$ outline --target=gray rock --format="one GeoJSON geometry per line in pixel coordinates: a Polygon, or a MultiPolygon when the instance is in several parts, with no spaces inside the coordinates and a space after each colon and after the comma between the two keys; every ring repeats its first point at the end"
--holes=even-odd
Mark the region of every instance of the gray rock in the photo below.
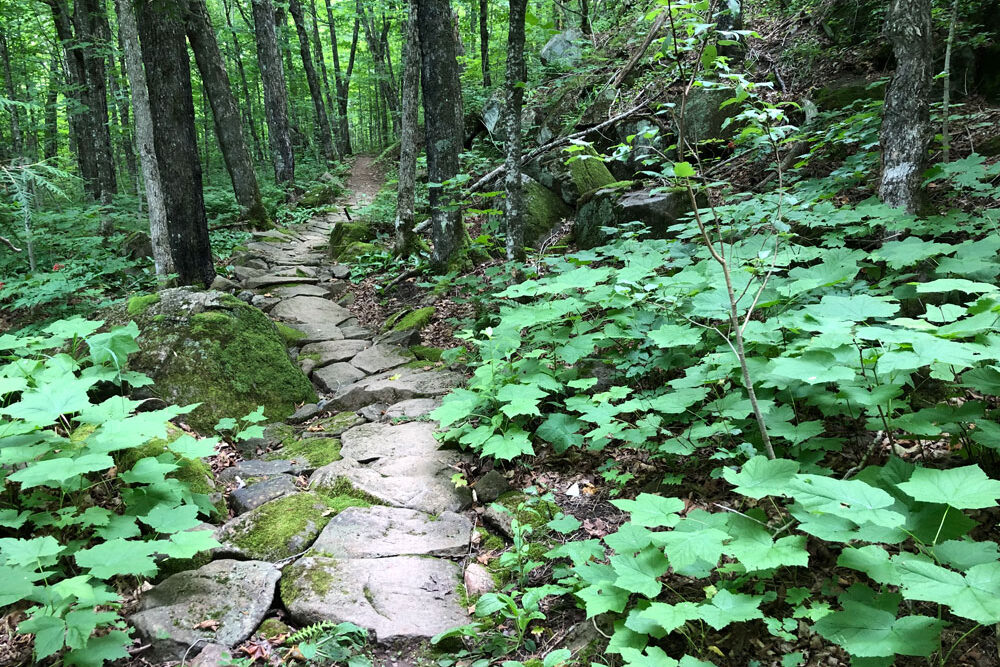
{"type": "Polygon", "coordinates": [[[352,292],[347,292],[338,300],[338,304],[343,306],[348,307],[352,305],[356,302],[356,295],[352,292]]]}
{"type": "Polygon", "coordinates": [[[344,510],[330,521],[313,544],[309,555],[323,554],[335,558],[378,558],[407,555],[458,557],[467,555],[473,526],[465,516],[451,512],[445,512],[434,518],[423,512],[394,507],[374,506],[366,508],[354,507],[344,510]]]}
{"type": "Polygon", "coordinates": [[[315,278],[305,277],[293,275],[277,275],[272,274],[268,275],[261,275],[247,279],[244,286],[249,289],[256,289],[278,285],[293,283],[314,283],[319,281],[315,278]]]}
{"type": "Polygon", "coordinates": [[[391,459],[406,456],[432,455],[439,451],[440,445],[434,436],[435,425],[427,422],[413,422],[397,425],[370,423],[354,427],[341,434],[342,447],[341,456],[365,463],[380,459],[391,459]]]}
{"type": "Polygon", "coordinates": [[[128,618],[143,640],[151,645],[150,653],[145,656],[154,660],[180,660],[195,641],[206,640],[227,647],[233,647],[247,638],[263,619],[274,598],[275,585],[281,576],[280,570],[268,563],[253,561],[216,560],[198,569],[174,574],[141,596],[137,612],[128,618]],[[219,621],[216,630],[195,628],[206,620],[219,621]]]}
{"type": "Polygon", "coordinates": [[[334,362],[347,361],[369,346],[369,341],[353,339],[349,340],[327,341],[305,345],[300,351],[300,356],[317,356],[316,367],[322,367],[334,362]]]}
{"type": "Polygon", "coordinates": [[[263,270],[258,268],[253,268],[246,266],[235,266],[233,272],[234,276],[240,281],[245,281],[264,275],[266,272],[266,263],[263,270]]]}
{"type": "Polygon", "coordinates": [[[286,421],[291,424],[299,424],[309,420],[322,412],[318,404],[312,403],[308,403],[297,409],[286,421]]]}
{"type": "Polygon", "coordinates": [[[630,222],[643,222],[654,238],[668,238],[669,228],[685,215],[691,212],[690,198],[685,188],[672,188],[662,192],[654,193],[648,190],[632,192],[623,192],[611,189],[600,190],[579,209],[573,229],[574,237],[580,248],[593,248],[608,242],[613,239],[602,228],[618,228],[630,222]]]}
{"type": "Polygon", "coordinates": [[[211,284],[210,289],[225,292],[230,292],[239,289],[239,285],[235,282],[221,275],[217,275],[211,284]]]}
{"type": "Polygon", "coordinates": [[[349,277],[350,273],[350,269],[348,266],[341,264],[334,264],[331,268],[332,275],[336,278],[341,279],[345,279],[349,277]]]}
{"type": "Polygon", "coordinates": [[[206,645],[202,644],[203,648],[192,661],[186,663],[187,667],[226,667],[232,664],[232,657],[230,648],[220,644],[211,643],[206,645]]]}
{"type": "Polygon", "coordinates": [[[346,339],[363,339],[367,340],[371,338],[372,332],[366,328],[355,325],[351,325],[343,327],[343,337],[346,339]]]}
{"type": "Polygon", "coordinates": [[[270,294],[283,299],[291,298],[297,296],[328,297],[328,290],[318,285],[304,285],[283,286],[270,290],[270,294]]]}
{"type": "Polygon", "coordinates": [[[426,416],[442,404],[441,399],[429,398],[419,398],[402,401],[394,404],[385,411],[385,418],[390,420],[394,419],[407,418],[411,419],[426,416]]]}
{"type": "Polygon", "coordinates": [[[288,322],[336,325],[348,319],[352,316],[349,311],[324,298],[307,296],[297,296],[282,301],[273,309],[272,316],[288,322]]]}
{"type": "Polygon", "coordinates": [[[307,323],[294,323],[294,328],[300,332],[303,336],[298,340],[301,344],[306,345],[319,342],[344,339],[345,335],[339,327],[329,322],[309,322],[307,323]]]}
{"type": "Polygon", "coordinates": [[[380,334],[375,341],[379,344],[406,347],[420,343],[420,333],[418,329],[408,329],[404,330],[393,330],[380,334]]]}
{"type": "Polygon", "coordinates": [[[582,38],[582,34],[579,30],[574,28],[559,33],[550,38],[540,52],[540,59],[544,65],[572,68],[579,64],[582,56],[582,49],[574,42],[582,38]]]}
{"type": "Polygon", "coordinates": [[[498,93],[493,93],[484,103],[481,115],[482,121],[488,132],[492,135],[494,134],[500,121],[503,116],[503,96],[498,93]]]}
{"type": "Polygon", "coordinates": [[[238,477],[244,480],[269,477],[292,472],[292,464],[288,461],[245,460],[219,472],[218,477],[221,481],[229,482],[234,480],[238,477]]]}
{"type": "Polygon", "coordinates": [[[740,113],[740,105],[734,104],[720,108],[725,101],[736,96],[736,90],[728,87],[694,87],[691,91],[686,104],[684,129],[686,142],[693,143],[714,139],[729,139],[737,130],[737,125],[732,123],[723,128],[724,122],[740,113]]]}
{"type": "Polygon", "coordinates": [[[246,303],[250,304],[256,295],[255,293],[249,290],[243,290],[236,294],[237,298],[246,303]]]}
{"type": "Polygon", "coordinates": [[[410,399],[442,396],[464,381],[464,377],[458,373],[447,371],[426,371],[411,369],[402,369],[389,371],[363,379],[339,390],[330,400],[330,406],[339,410],[356,410],[366,405],[378,402],[391,404],[410,399]]]}
{"type": "Polygon", "coordinates": [[[299,369],[307,376],[311,376],[312,372],[316,366],[315,360],[310,358],[305,358],[298,361],[299,369]]]}
{"type": "Polygon", "coordinates": [[[252,559],[273,562],[285,559],[308,549],[324,527],[333,511],[322,497],[313,493],[301,492],[288,494],[267,502],[248,512],[233,518],[215,530],[215,538],[221,545],[212,551],[217,556],[252,559]]]}
{"type": "Polygon", "coordinates": [[[259,258],[254,258],[250,257],[244,262],[244,266],[250,268],[265,271],[269,268],[267,263],[263,260],[259,258]]]}
{"type": "Polygon", "coordinates": [[[345,362],[338,362],[318,369],[314,371],[313,376],[314,381],[326,392],[336,392],[364,378],[366,374],[350,364],[345,362]]]}
{"type": "Polygon", "coordinates": [[[479,564],[474,562],[467,565],[464,574],[464,583],[467,596],[472,599],[495,590],[496,584],[491,574],[486,568],[479,564]]]}
{"type": "Polygon", "coordinates": [[[335,279],[326,284],[327,294],[328,298],[335,299],[345,294],[347,291],[350,285],[347,281],[343,280],[335,279]]]}
{"type": "Polygon", "coordinates": [[[260,451],[262,451],[268,447],[270,443],[266,438],[249,438],[245,440],[238,440],[235,444],[236,449],[245,457],[252,458],[260,451]]]}
{"type": "Polygon", "coordinates": [[[373,374],[388,370],[406,364],[414,359],[413,355],[407,350],[394,346],[381,344],[377,344],[358,353],[351,361],[352,365],[369,374],[373,374]]]}
{"type": "Polygon", "coordinates": [[[314,267],[305,265],[296,264],[289,266],[281,266],[275,267],[274,274],[277,275],[285,275],[308,278],[316,278],[317,271],[314,267]]]}
{"type": "Polygon", "coordinates": [[[492,503],[505,493],[512,489],[506,479],[502,474],[495,470],[491,470],[485,474],[472,485],[473,490],[479,503],[485,504],[492,503]]]}
{"type": "Polygon", "coordinates": [[[253,297],[250,304],[265,312],[269,312],[276,305],[280,302],[280,298],[272,297],[258,294],[253,297]]]}
{"type": "Polygon", "coordinates": [[[384,419],[385,411],[388,406],[383,403],[376,403],[364,407],[359,410],[358,413],[362,418],[370,422],[380,422],[384,419]]]}
{"type": "Polygon", "coordinates": [[[240,515],[250,511],[270,501],[298,491],[292,476],[287,474],[280,474],[268,478],[264,480],[233,491],[230,495],[230,504],[235,514],[240,515]]]}
{"type": "Polygon", "coordinates": [[[410,556],[397,556],[388,558],[339,560],[323,557],[303,558],[290,567],[286,574],[287,584],[281,587],[284,602],[292,618],[302,626],[326,620],[337,623],[347,621],[372,631],[380,643],[392,643],[404,640],[425,640],[447,629],[467,623],[469,619],[455,591],[461,580],[461,569],[455,564],[447,560],[410,556]],[[317,581],[329,582],[323,586],[313,585],[317,581]]]}

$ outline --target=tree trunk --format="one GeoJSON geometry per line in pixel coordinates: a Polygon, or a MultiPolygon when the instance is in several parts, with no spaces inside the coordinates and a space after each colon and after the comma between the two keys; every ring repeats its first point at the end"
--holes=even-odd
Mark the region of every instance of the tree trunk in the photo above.
{"type": "Polygon", "coordinates": [[[98,198],[101,203],[110,204],[117,191],[117,181],[110,133],[104,52],[110,45],[110,32],[105,5],[99,0],[77,0],[74,7],[74,22],[78,39],[90,43],[83,49],[88,110],[93,116],[91,123],[92,134],[89,138],[93,143],[95,154],[99,192],[98,198]]]}
{"type": "Polygon", "coordinates": [[[357,10],[362,22],[366,39],[375,67],[378,85],[381,90],[383,99],[391,117],[394,133],[399,134],[399,111],[398,96],[393,78],[388,70],[386,53],[380,34],[376,34],[374,24],[362,0],[357,1],[357,10]]]}
{"type": "Polygon", "coordinates": [[[300,53],[316,117],[316,131],[323,156],[328,163],[336,160],[336,152],[333,146],[328,116],[324,105],[320,83],[311,56],[308,32],[300,0],[289,0],[289,11],[292,16],[298,38],[300,53]]]}
{"type": "MultiPolygon", "coordinates": [[[[319,29],[319,20],[316,8],[316,4],[315,0],[310,0],[310,6],[312,22],[312,33],[313,47],[316,60],[320,70],[320,80],[328,116],[336,113],[336,107],[331,93],[331,89],[325,57],[319,29]]],[[[336,119],[331,119],[329,123],[331,130],[331,138],[336,145],[336,133],[333,129],[336,123],[336,119]]]]}
{"type": "MultiPolygon", "coordinates": [[[[119,30],[118,36],[119,50],[118,66],[120,70],[120,79],[123,89],[119,92],[115,91],[119,75],[114,66],[114,61],[109,57],[109,69],[112,73],[110,80],[115,87],[112,90],[112,97],[118,100],[118,105],[120,117],[120,127],[122,136],[120,140],[121,150],[125,158],[126,172],[130,183],[138,183],[138,177],[132,125],[130,121],[128,82],[126,72],[126,66],[124,60],[121,35],[119,30]]],[[[139,195],[138,188],[135,194],[139,195]]]]}
{"type": "Polygon", "coordinates": [[[43,154],[44,159],[50,160],[56,157],[58,153],[58,116],[59,74],[59,60],[58,56],[53,55],[49,70],[44,116],[44,131],[43,154]]]}
{"type": "Polygon", "coordinates": [[[886,31],[892,42],[897,65],[886,94],[883,122],[880,135],[882,150],[882,178],[878,194],[885,204],[914,213],[921,209],[925,199],[922,187],[923,174],[928,164],[928,149],[932,134],[929,114],[933,59],[930,0],[890,0],[886,31]]]}
{"type": "Polygon", "coordinates": [[[277,41],[274,10],[270,0],[252,0],[252,7],[259,66],[264,90],[264,104],[270,145],[274,164],[275,176],[278,183],[291,183],[294,179],[294,163],[287,107],[287,94],[284,73],[277,41]]]}
{"type": "Polygon", "coordinates": [[[506,235],[506,253],[508,261],[520,261],[524,259],[523,239],[524,235],[523,222],[524,204],[521,169],[522,147],[521,120],[526,72],[524,57],[526,0],[510,0],[505,96],[506,145],[505,166],[505,197],[504,220],[506,235]]]}
{"type": "Polygon", "coordinates": [[[126,70],[130,85],[135,131],[135,139],[139,155],[139,161],[144,180],[149,213],[150,231],[156,275],[162,280],[174,272],[174,268],[167,228],[167,218],[158,165],[155,152],[149,94],[140,49],[137,24],[132,0],[116,0],[116,12],[118,19],[118,26],[125,58],[126,70]]]}
{"type": "Polygon", "coordinates": [[[215,277],[203,198],[201,165],[199,161],[189,59],[185,37],[184,17],[188,9],[187,0],[144,0],[138,4],[138,22],[152,118],[153,140],[166,214],[167,236],[178,284],[209,286],[215,277]]]}
{"type": "Polygon", "coordinates": [[[240,78],[241,90],[246,108],[242,109],[244,121],[248,128],[255,148],[255,154],[258,160],[262,160],[264,156],[256,124],[256,117],[254,111],[254,98],[251,94],[243,61],[241,46],[234,29],[231,14],[231,7],[228,0],[223,0],[224,11],[228,30],[232,39],[233,57],[240,78]]]}
{"type": "Polygon", "coordinates": [[[583,34],[589,36],[592,34],[590,15],[590,5],[589,0],[580,0],[580,29],[583,34]]]}
{"type": "Polygon", "coordinates": [[[432,235],[434,246],[432,259],[438,270],[446,269],[448,264],[455,261],[465,245],[466,237],[461,211],[454,200],[458,194],[453,187],[446,189],[441,185],[457,175],[459,168],[459,153],[462,147],[461,108],[461,92],[451,9],[449,0],[421,0],[418,4],[418,25],[422,56],[422,80],[428,172],[432,235]]]}
{"type": "Polygon", "coordinates": [[[479,19],[480,41],[481,64],[483,79],[483,86],[487,88],[491,87],[492,83],[489,60],[489,32],[488,28],[489,18],[489,9],[488,0],[479,0],[479,19]]]}
{"type": "MultiPolygon", "coordinates": [[[[6,96],[11,102],[16,102],[18,97],[14,85],[10,63],[9,53],[6,36],[0,24],[0,67],[3,77],[6,96]]],[[[23,144],[20,123],[20,109],[16,106],[10,106],[9,111],[10,116],[11,138],[14,157],[23,157],[23,144]]]]}
{"type": "Polygon", "coordinates": [[[263,203],[252,161],[243,133],[239,111],[211,22],[205,0],[190,0],[186,23],[187,33],[203,83],[203,89],[211,106],[215,131],[227,170],[231,179],[236,199],[246,217],[255,229],[265,229],[272,226],[263,203]]]}
{"type": "Polygon", "coordinates": [[[416,149],[421,55],[417,22],[417,0],[409,0],[403,72],[401,129],[400,134],[400,157],[398,175],[397,214],[395,225],[396,238],[394,251],[397,255],[408,256],[414,252],[417,244],[414,229],[416,149]]]}

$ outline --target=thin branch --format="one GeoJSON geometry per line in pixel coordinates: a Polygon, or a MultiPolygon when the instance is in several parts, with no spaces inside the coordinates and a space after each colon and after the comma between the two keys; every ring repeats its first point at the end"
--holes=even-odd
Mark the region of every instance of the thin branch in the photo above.
{"type": "Polygon", "coordinates": [[[0,242],[2,242],[11,248],[15,252],[22,252],[22,249],[17,247],[7,238],[3,236],[0,236],[0,242]]]}

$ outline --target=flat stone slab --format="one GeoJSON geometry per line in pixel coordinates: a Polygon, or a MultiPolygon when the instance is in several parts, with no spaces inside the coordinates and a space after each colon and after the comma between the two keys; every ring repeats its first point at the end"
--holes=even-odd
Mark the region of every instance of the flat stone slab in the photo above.
{"type": "Polygon", "coordinates": [[[341,326],[343,333],[345,339],[364,339],[370,342],[371,337],[373,335],[371,331],[363,327],[353,324],[349,325],[341,326]]]}
{"type": "Polygon", "coordinates": [[[293,467],[290,461],[276,460],[245,460],[219,472],[217,478],[225,482],[233,481],[238,477],[244,480],[265,477],[270,477],[281,474],[291,473],[293,467]]]}
{"type": "Polygon", "coordinates": [[[296,296],[279,302],[271,311],[273,317],[290,322],[336,325],[352,317],[350,311],[322,297],[306,296],[296,296]]]}
{"type": "Polygon", "coordinates": [[[332,340],[341,340],[345,338],[344,332],[334,324],[326,322],[312,322],[308,323],[294,323],[291,325],[303,335],[298,342],[303,345],[332,340]]]}
{"type": "Polygon", "coordinates": [[[303,552],[309,548],[326,524],[332,511],[328,504],[315,493],[300,492],[283,496],[265,503],[251,511],[233,518],[215,530],[215,537],[222,545],[212,550],[215,555],[272,562],[282,560],[303,552]]]}
{"type": "Polygon", "coordinates": [[[439,452],[440,444],[434,436],[435,424],[426,422],[412,422],[398,425],[379,423],[370,423],[357,426],[342,433],[341,438],[342,446],[341,453],[344,458],[351,459],[364,463],[370,463],[380,459],[395,459],[407,456],[433,456],[439,452]]]}
{"type": "Polygon", "coordinates": [[[251,289],[258,289],[278,285],[293,283],[314,283],[318,282],[318,278],[290,275],[292,276],[268,275],[262,275],[249,278],[244,283],[246,288],[251,289]]]}
{"type": "Polygon", "coordinates": [[[312,378],[322,390],[329,393],[336,392],[365,377],[365,373],[347,362],[337,362],[314,370],[312,378]]]}
{"type": "Polygon", "coordinates": [[[461,557],[467,555],[473,527],[472,522],[462,515],[451,512],[444,512],[433,519],[427,513],[396,507],[373,506],[366,508],[354,507],[344,510],[330,521],[312,546],[310,554],[322,554],[337,558],[380,558],[405,555],[451,557],[461,557]]]}
{"type": "Polygon", "coordinates": [[[370,343],[363,340],[335,340],[309,344],[302,347],[300,351],[300,357],[318,355],[315,368],[320,368],[335,362],[348,361],[360,352],[368,347],[370,343]]]}
{"type": "Polygon", "coordinates": [[[144,641],[151,644],[150,652],[143,656],[157,660],[180,660],[191,645],[200,640],[232,647],[246,639],[262,621],[274,599],[275,586],[282,573],[272,564],[256,561],[216,560],[198,569],[174,574],[142,595],[138,609],[129,619],[144,641]],[[206,621],[218,621],[215,630],[206,627],[196,628],[206,621]]]}
{"type": "Polygon", "coordinates": [[[465,381],[463,375],[449,371],[427,371],[408,369],[387,371],[364,379],[340,390],[332,397],[330,404],[337,409],[346,410],[356,410],[366,405],[378,402],[393,404],[405,400],[416,398],[425,398],[442,396],[465,381]]]}
{"type": "Polygon", "coordinates": [[[229,497],[231,507],[236,515],[240,515],[250,511],[270,501],[299,491],[292,476],[288,474],[280,474],[233,491],[229,497]]]}
{"type": "Polygon", "coordinates": [[[378,559],[334,559],[322,557],[303,557],[286,571],[286,584],[282,586],[283,600],[292,618],[301,626],[323,621],[350,622],[374,632],[378,642],[388,644],[404,640],[424,640],[450,628],[465,624],[470,620],[455,592],[463,577],[460,567],[447,560],[409,556],[398,556],[378,559]],[[327,582],[319,587],[315,582],[327,582]]]}
{"type": "Polygon", "coordinates": [[[388,370],[405,364],[413,360],[413,355],[406,350],[395,346],[377,344],[360,352],[351,360],[351,364],[369,374],[373,374],[388,370]]]}
{"type": "Polygon", "coordinates": [[[317,285],[309,284],[301,284],[303,285],[281,286],[269,291],[273,296],[285,299],[291,298],[297,296],[310,296],[327,298],[328,294],[328,290],[317,285]]]}
{"type": "Polygon", "coordinates": [[[441,399],[431,398],[421,398],[402,401],[391,406],[385,411],[385,419],[416,418],[425,416],[442,405],[441,399]]]}

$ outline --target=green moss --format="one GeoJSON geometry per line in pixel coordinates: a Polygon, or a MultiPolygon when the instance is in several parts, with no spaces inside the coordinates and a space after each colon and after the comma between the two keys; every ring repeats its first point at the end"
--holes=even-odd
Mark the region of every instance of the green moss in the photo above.
{"type": "Polygon", "coordinates": [[[151,306],[160,302],[160,294],[153,294],[132,296],[128,301],[127,306],[127,311],[129,315],[134,317],[140,315],[151,306]]]}
{"type": "Polygon", "coordinates": [[[167,558],[159,563],[158,571],[155,580],[160,581],[176,573],[200,568],[212,561],[212,556],[210,551],[203,551],[190,558],[167,558]]]}
{"type": "Polygon", "coordinates": [[[397,315],[390,326],[391,330],[396,331],[419,330],[426,326],[435,315],[436,310],[433,306],[429,306],[408,312],[404,315],[397,315]]]}
{"type": "Polygon", "coordinates": [[[265,460],[304,460],[311,468],[318,468],[327,464],[341,459],[341,441],[335,438],[324,438],[305,438],[293,442],[265,456],[265,460]]]}
{"type": "Polygon", "coordinates": [[[313,186],[304,193],[299,203],[305,207],[314,208],[335,203],[345,192],[344,188],[338,184],[334,183],[322,183],[313,186]]]}
{"type": "Polygon", "coordinates": [[[595,150],[590,146],[585,146],[583,151],[573,154],[578,157],[569,163],[570,174],[578,194],[582,194],[615,182],[615,179],[595,150]]]}
{"type": "Polygon", "coordinates": [[[322,562],[314,561],[311,567],[307,567],[299,561],[285,570],[279,584],[279,590],[283,604],[287,607],[297,599],[305,592],[311,592],[321,596],[326,594],[336,580],[335,575],[337,562],[331,558],[323,557],[322,562]]]}
{"type": "Polygon", "coordinates": [[[409,349],[418,359],[433,362],[440,362],[443,354],[444,350],[440,348],[416,345],[409,347],[409,349]]]}
{"type": "Polygon", "coordinates": [[[589,201],[594,197],[601,194],[606,194],[616,192],[624,192],[632,189],[636,182],[632,180],[614,181],[613,182],[601,187],[582,193],[577,206],[581,206],[589,201]]]}
{"type": "Polygon", "coordinates": [[[563,220],[572,216],[572,210],[554,193],[533,179],[524,178],[524,241],[526,245],[531,245],[544,237],[563,220]]]}
{"type": "Polygon", "coordinates": [[[344,411],[331,416],[320,419],[315,424],[319,431],[331,436],[341,435],[340,434],[355,426],[362,424],[365,420],[352,411],[344,411]]]}
{"type": "Polygon", "coordinates": [[[339,477],[331,484],[323,486],[315,490],[318,493],[326,498],[330,502],[337,498],[348,498],[365,503],[364,505],[347,505],[350,506],[365,506],[380,505],[385,504],[381,500],[365,492],[355,488],[347,478],[343,477],[339,477]]]}
{"type": "Polygon", "coordinates": [[[338,261],[345,262],[355,262],[363,256],[377,251],[377,247],[374,244],[360,241],[351,243],[347,246],[335,257],[338,261]]]}
{"type": "Polygon", "coordinates": [[[268,618],[263,621],[257,629],[256,633],[268,639],[273,639],[291,633],[291,628],[286,624],[275,618],[268,618]]]}
{"type": "Polygon", "coordinates": [[[550,532],[544,526],[560,512],[560,507],[553,502],[546,500],[538,499],[518,491],[511,491],[500,496],[496,502],[508,510],[520,523],[531,526],[534,530],[533,535],[537,537],[540,532],[550,532]],[[522,509],[518,508],[523,504],[527,505],[522,509]]]}
{"type": "Polygon", "coordinates": [[[274,322],[279,334],[284,342],[286,347],[292,347],[300,341],[305,338],[306,334],[295,328],[279,322],[274,322]]]}
{"type": "Polygon", "coordinates": [[[273,561],[288,557],[302,550],[325,526],[331,517],[330,506],[324,497],[316,493],[304,492],[290,495],[269,502],[251,511],[245,520],[228,539],[253,559],[273,561]]]}
{"type": "Polygon", "coordinates": [[[337,222],[330,234],[328,248],[333,259],[346,259],[350,248],[353,244],[371,241],[375,234],[368,223],[361,221],[353,222],[337,222]]]}

